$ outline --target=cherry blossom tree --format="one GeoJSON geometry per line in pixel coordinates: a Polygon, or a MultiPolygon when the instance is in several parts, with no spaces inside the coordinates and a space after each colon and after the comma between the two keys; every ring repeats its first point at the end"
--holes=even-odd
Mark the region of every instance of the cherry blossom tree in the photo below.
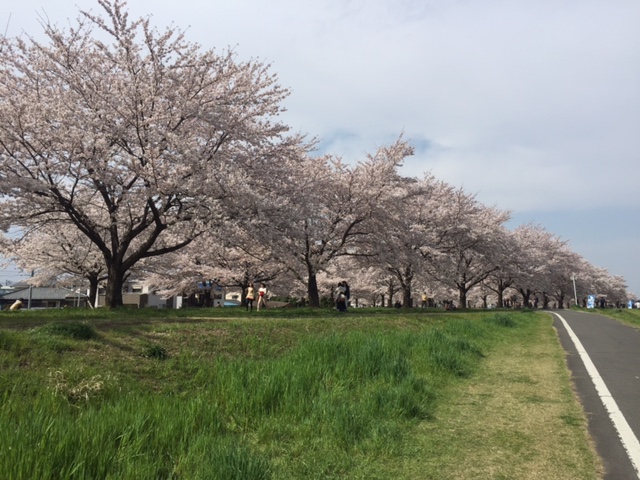
{"type": "Polygon", "coordinates": [[[262,194],[252,216],[254,234],[258,242],[270,245],[275,258],[282,262],[299,281],[306,286],[310,305],[317,308],[320,304],[317,277],[341,256],[366,256],[372,254],[368,241],[372,231],[372,219],[384,196],[388,195],[398,175],[397,168],[406,156],[413,153],[408,143],[400,139],[391,145],[379,148],[375,155],[368,155],[366,160],[352,167],[331,156],[311,158],[297,165],[290,165],[287,176],[273,179],[268,191],[262,194]]]}
{"type": "Polygon", "coordinates": [[[241,290],[243,302],[246,290],[250,283],[268,283],[283,275],[284,266],[273,259],[268,247],[251,241],[242,227],[242,221],[235,222],[227,221],[218,229],[209,231],[196,239],[189,245],[181,250],[143,261],[141,266],[143,270],[142,277],[146,283],[156,288],[160,294],[167,296],[195,292],[201,283],[211,281],[221,287],[241,290]]]}
{"type": "Polygon", "coordinates": [[[369,295],[378,294],[385,283],[391,298],[399,288],[408,307],[416,280],[445,295],[454,290],[463,309],[470,291],[480,285],[491,286],[500,300],[508,288],[517,288],[526,306],[532,293],[553,294],[561,305],[568,294],[569,276],[578,271],[584,288],[621,299],[625,281],[592,266],[545,229],[527,226],[510,233],[503,228],[509,213],[480,204],[473,196],[428,176],[421,180],[402,178],[396,170],[413,149],[401,138],[352,167],[332,156],[310,157],[313,141],[288,133],[288,127],[277,120],[289,91],[279,85],[269,66],[257,61],[239,62],[233,52],[204,51],[174,27],[158,32],[146,18],[130,19],[123,0],[97,0],[103,15],[83,11],[67,30],[45,23],[46,43],[30,38],[0,38],[0,229],[18,232],[17,237],[5,241],[10,256],[27,269],[37,266],[41,280],[66,275],[81,275],[93,285],[106,276],[106,306],[121,306],[123,283],[129,273],[136,270],[167,291],[192,288],[197,279],[218,279],[243,290],[249,282],[278,278],[288,292],[298,291],[291,278],[303,286],[312,306],[320,306],[320,290],[331,292],[332,274],[353,279],[340,265],[341,256],[374,260],[357,264],[360,271],[368,271],[369,295]]]}
{"type": "Polygon", "coordinates": [[[381,201],[373,218],[372,243],[371,251],[376,253],[367,259],[369,264],[383,269],[389,303],[397,290],[402,296],[402,306],[408,309],[412,304],[413,280],[423,273],[423,259],[419,248],[424,248],[430,237],[424,234],[424,227],[428,221],[429,213],[443,197],[439,194],[445,184],[436,181],[431,175],[426,175],[423,179],[407,178],[398,178],[388,194],[381,201]]]}
{"type": "MultiPolygon", "coordinates": [[[[514,282],[512,273],[513,269],[511,265],[509,265],[505,268],[501,267],[490,274],[486,281],[481,283],[481,286],[495,293],[496,297],[496,305],[499,309],[504,307],[504,301],[505,291],[514,285],[514,282]]],[[[484,303],[486,304],[486,296],[483,294],[484,303]]]]}
{"type": "Polygon", "coordinates": [[[84,280],[89,283],[89,296],[91,303],[95,304],[98,292],[99,283],[107,278],[105,265],[101,254],[95,245],[88,242],[77,229],[57,228],[55,224],[49,223],[24,231],[20,237],[13,239],[7,237],[3,243],[2,254],[23,270],[35,272],[28,282],[34,285],[48,285],[54,283],[76,285],[84,280]]]}
{"type": "Polygon", "coordinates": [[[557,251],[553,259],[550,261],[549,270],[545,277],[545,285],[543,293],[545,297],[545,303],[548,303],[547,296],[553,297],[556,301],[556,308],[565,308],[565,301],[574,297],[573,290],[573,283],[572,279],[583,267],[583,260],[581,256],[571,250],[567,245],[565,245],[557,251]]]}
{"type": "Polygon", "coordinates": [[[504,255],[497,269],[490,274],[485,281],[480,283],[480,295],[483,302],[484,308],[487,308],[487,299],[491,294],[495,294],[496,304],[497,308],[503,308],[505,304],[504,300],[506,291],[511,288],[515,288],[515,279],[519,277],[521,269],[529,266],[528,259],[520,249],[517,235],[515,231],[506,231],[502,238],[502,243],[501,248],[504,255]]]}
{"type": "MultiPolygon", "coordinates": [[[[333,283],[332,288],[336,288],[337,279],[347,281],[350,287],[351,297],[351,303],[356,306],[368,305],[371,306],[383,306],[385,297],[389,296],[389,283],[390,275],[383,265],[374,261],[368,261],[367,259],[373,260],[376,257],[357,257],[345,256],[339,258],[327,271],[327,276],[333,279],[333,283]]],[[[396,283],[393,282],[391,297],[397,293],[396,283]]]]}
{"type": "Polygon", "coordinates": [[[122,283],[127,272],[140,260],[180,250],[208,230],[208,223],[250,185],[253,172],[267,170],[282,149],[297,148],[303,139],[286,136],[287,127],[276,120],[288,91],[280,86],[268,66],[256,61],[238,62],[233,52],[202,51],[198,45],[188,42],[182,32],[173,28],[157,31],[146,18],[130,20],[123,0],[97,0],[104,12],[102,16],[81,10],[78,21],[66,30],[47,23],[44,28],[48,43],[41,43],[32,38],[0,38],[0,193],[3,197],[0,225],[24,228],[54,222],[76,229],[101,253],[108,276],[106,306],[116,307],[122,304],[122,283]]]}
{"type": "Polygon", "coordinates": [[[508,253],[505,249],[506,244],[504,223],[509,219],[510,213],[493,207],[487,207],[476,200],[475,196],[467,194],[461,189],[443,186],[437,198],[443,199],[437,203],[433,202],[422,224],[416,226],[422,233],[425,239],[419,250],[424,259],[428,274],[446,286],[457,291],[460,308],[467,308],[467,294],[474,287],[484,281],[503,264],[508,253]]]}
{"type": "Polygon", "coordinates": [[[518,226],[512,233],[511,238],[516,243],[513,257],[508,271],[513,283],[513,287],[522,297],[522,302],[525,306],[535,302],[531,302],[531,296],[537,294],[543,295],[543,301],[545,308],[550,290],[549,279],[560,263],[558,259],[568,251],[567,241],[550,232],[540,225],[530,223],[518,226]]]}
{"type": "Polygon", "coordinates": [[[598,299],[602,300],[609,306],[622,306],[630,298],[624,278],[611,274],[605,269],[593,265],[581,256],[572,273],[572,281],[575,281],[577,298],[577,303],[584,306],[587,295],[594,295],[598,299]]]}
{"type": "Polygon", "coordinates": [[[497,295],[497,306],[500,308],[504,306],[505,292],[509,289],[517,290],[522,297],[522,304],[526,306],[531,304],[531,297],[536,291],[540,291],[539,287],[547,270],[547,261],[552,258],[555,251],[564,243],[541,226],[532,224],[519,225],[515,230],[509,231],[503,239],[504,243],[503,247],[506,254],[505,259],[497,270],[490,275],[484,285],[497,295]]]}
{"type": "Polygon", "coordinates": [[[625,302],[634,297],[628,292],[628,287],[625,280],[622,276],[610,274],[607,270],[599,267],[594,267],[598,284],[598,291],[607,296],[608,303],[612,306],[624,307],[625,302]]]}

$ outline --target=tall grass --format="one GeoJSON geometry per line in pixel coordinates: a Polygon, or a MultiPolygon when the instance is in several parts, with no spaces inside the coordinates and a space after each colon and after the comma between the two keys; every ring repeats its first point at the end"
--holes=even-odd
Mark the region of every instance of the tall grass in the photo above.
{"type": "MultiPolygon", "coordinates": [[[[379,460],[407,454],[407,433],[420,422],[434,418],[443,386],[472,374],[483,356],[482,348],[506,325],[501,321],[449,320],[437,325],[423,323],[411,329],[386,329],[382,331],[351,330],[343,325],[340,331],[308,335],[280,354],[269,358],[246,356],[227,357],[195,354],[180,340],[181,349],[169,355],[164,346],[144,340],[141,345],[163,355],[137,354],[129,360],[114,356],[97,362],[91,356],[104,356],[113,340],[105,333],[87,335],[92,345],[83,348],[80,339],[62,328],[70,350],[48,350],[43,338],[60,338],[60,327],[47,327],[24,332],[0,331],[0,359],[8,368],[0,374],[0,426],[0,471],[3,479],[47,478],[52,479],[148,479],[165,478],[184,479],[213,478],[227,479],[312,478],[385,478],[379,460]],[[18,386],[30,375],[34,376],[27,389],[18,386]],[[45,361],[36,357],[42,349],[48,351],[45,361]],[[32,358],[39,367],[24,367],[32,358]],[[41,341],[30,347],[30,340],[41,341]]],[[[187,325],[173,334],[190,332],[187,325]]]]}
{"type": "Polygon", "coordinates": [[[40,398],[26,411],[19,409],[12,401],[3,408],[3,435],[0,441],[0,462],[4,478],[91,479],[110,478],[137,479],[152,478],[237,478],[258,479],[269,478],[268,462],[258,453],[253,451],[238,438],[231,438],[226,435],[223,420],[216,407],[201,396],[188,399],[125,395],[116,401],[105,403],[99,406],[85,405],[82,409],[70,408],[54,398],[40,398]]]}

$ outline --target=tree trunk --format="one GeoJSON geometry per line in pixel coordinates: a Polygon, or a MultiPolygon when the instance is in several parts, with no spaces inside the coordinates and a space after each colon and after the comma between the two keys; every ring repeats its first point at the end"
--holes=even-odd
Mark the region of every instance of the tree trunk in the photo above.
{"type": "Polygon", "coordinates": [[[98,276],[92,276],[88,278],[89,282],[89,301],[92,307],[97,305],[97,298],[99,285],[99,281],[97,277],[98,276]]]}
{"type": "Polygon", "coordinates": [[[318,290],[317,280],[316,273],[309,267],[308,274],[308,288],[309,306],[313,308],[320,308],[320,300],[318,290]]]}
{"type": "Polygon", "coordinates": [[[542,293],[543,297],[543,307],[544,309],[548,309],[549,307],[549,299],[548,295],[544,292],[542,293]]]}
{"type": "Polygon", "coordinates": [[[403,308],[408,309],[412,307],[412,284],[413,272],[411,266],[405,268],[403,281],[401,282],[403,297],[403,308]]]}
{"type": "Polygon", "coordinates": [[[564,309],[564,301],[565,295],[562,293],[560,293],[556,298],[558,301],[558,308],[560,309],[564,309]]]}
{"type": "Polygon", "coordinates": [[[460,302],[459,308],[462,309],[466,309],[467,307],[467,289],[464,287],[459,287],[461,286],[458,287],[459,291],[459,304],[460,302]]]}
{"type": "Polygon", "coordinates": [[[125,272],[121,266],[113,264],[109,265],[109,273],[107,281],[105,299],[105,306],[108,308],[117,308],[123,305],[122,287],[123,288],[125,272]]]}
{"type": "Polygon", "coordinates": [[[411,308],[412,304],[411,299],[411,287],[406,285],[403,289],[403,308],[407,309],[411,308]]]}
{"type": "Polygon", "coordinates": [[[497,293],[497,308],[504,308],[504,292],[506,288],[499,287],[497,293]]]}
{"type": "Polygon", "coordinates": [[[520,289],[519,292],[521,293],[523,301],[523,307],[525,307],[525,308],[529,305],[530,299],[530,297],[532,293],[531,291],[527,289],[527,290],[520,289]]]}

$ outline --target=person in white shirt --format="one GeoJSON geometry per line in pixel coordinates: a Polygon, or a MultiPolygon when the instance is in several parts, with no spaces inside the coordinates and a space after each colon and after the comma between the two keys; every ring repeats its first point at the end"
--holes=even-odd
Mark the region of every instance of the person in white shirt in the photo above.
{"type": "Polygon", "coordinates": [[[10,306],[9,310],[12,311],[16,311],[21,309],[24,305],[22,299],[18,299],[10,306]]]}
{"type": "Polygon", "coordinates": [[[258,293],[257,311],[260,311],[261,306],[262,307],[267,308],[266,298],[267,296],[267,289],[266,284],[262,283],[258,291],[258,293]]]}

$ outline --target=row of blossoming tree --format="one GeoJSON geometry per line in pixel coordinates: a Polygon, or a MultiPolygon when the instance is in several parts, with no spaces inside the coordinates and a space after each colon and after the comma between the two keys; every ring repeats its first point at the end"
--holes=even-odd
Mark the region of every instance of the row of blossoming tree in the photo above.
{"type": "Polygon", "coordinates": [[[239,62],[232,51],[203,50],[174,28],[159,31],[145,18],[130,20],[124,0],[98,0],[103,14],[80,11],[77,22],[67,29],[44,23],[45,42],[23,37],[0,38],[0,226],[5,233],[0,244],[3,255],[24,269],[34,271],[33,283],[86,281],[94,298],[100,283],[106,284],[106,306],[122,306],[122,285],[132,274],[167,294],[191,292],[202,279],[216,278],[225,286],[243,289],[251,282],[271,282],[282,296],[300,296],[316,307],[339,278],[351,282],[353,294],[369,303],[400,296],[407,307],[416,292],[429,292],[430,298],[455,298],[461,308],[495,297],[498,307],[517,292],[519,303],[526,305],[539,295],[562,306],[572,294],[572,276],[581,292],[595,292],[621,302],[628,296],[624,280],[592,265],[569,248],[567,243],[538,225],[524,225],[511,231],[505,227],[510,212],[483,205],[474,196],[426,174],[422,179],[403,177],[398,170],[413,148],[401,137],[353,165],[331,155],[314,156],[315,140],[293,133],[278,118],[288,90],[279,85],[269,66],[257,61],[239,62]]]}

